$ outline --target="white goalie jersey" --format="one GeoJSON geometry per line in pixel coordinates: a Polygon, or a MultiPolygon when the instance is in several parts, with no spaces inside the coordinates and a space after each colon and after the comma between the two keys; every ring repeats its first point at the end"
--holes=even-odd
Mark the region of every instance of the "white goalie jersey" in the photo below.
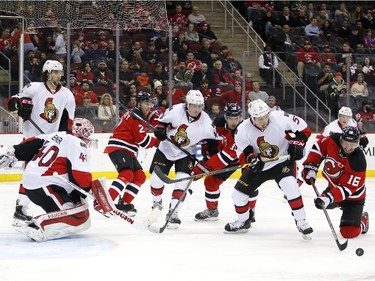
{"type": "Polygon", "coordinates": [[[85,143],[79,138],[64,132],[56,132],[56,133],[45,135],[40,135],[36,137],[44,140],[44,144],[33,158],[27,165],[23,175],[23,184],[26,189],[31,190],[39,188],[46,188],[50,185],[57,185],[62,187],[69,193],[74,189],[70,186],[52,175],[56,171],[60,175],[68,179],[68,173],[73,176],[74,179],[80,187],[90,187],[92,179],[91,170],[89,163],[90,157],[89,151],[85,143]]]}
{"type": "MultiPolygon", "coordinates": [[[[174,105],[174,106],[166,111],[164,115],[157,120],[162,123],[170,124],[166,131],[167,137],[178,144],[182,148],[188,151],[191,154],[195,156],[196,146],[199,141],[203,139],[215,139],[216,135],[215,131],[211,124],[213,124],[209,116],[206,112],[202,111],[199,118],[190,118],[185,109],[185,103],[174,105]]],[[[173,161],[186,157],[186,154],[174,145],[169,140],[164,140],[159,145],[159,150],[165,155],[168,160],[173,161]]]]}
{"type": "MultiPolygon", "coordinates": [[[[304,120],[297,116],[280,111],[274,111],[269,113],[269,124],[263,132],[253,124],[250,119],[243,121],[238,127],[235,136],[235,140],[238,158],[245,148],[251,145],[256,153],[259,153],[262,159],[268,159],[287,155],[288,153],[289,141],[287,132],[310,132],[306,122],[304,120]]],[[[276,161],[271,161],[266,163],[263,170],[267,170],[280,163],[286,160],[278,160],[276,161]]],[[[311,134],[307,134],[308,137],[311,134]]]]}
{"type": "MultiPolygon", "coordinates": [[[[55,93],[51,93],[43,82],[32,82],[24,87],[21,93],[20,93],[15,97],[24,98],[30,98],[34,104],[30,118],[39,126],[42,131],[46,134],[58,131],[64,109],[66,109],[71,123],[74,118],[74,114],[76,106],[74,97],[71,91],[65,87],[60,87],[55,93]]],[[[27,138],[41,134],[41,132],[32,124],[28,121],[25,121],[23,125],[23,134],[25,138],[27,138]]]]}

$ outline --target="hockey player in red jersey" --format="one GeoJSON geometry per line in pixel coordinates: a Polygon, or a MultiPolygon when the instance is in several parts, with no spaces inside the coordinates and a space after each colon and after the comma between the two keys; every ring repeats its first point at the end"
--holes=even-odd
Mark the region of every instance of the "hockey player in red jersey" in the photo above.
{"type": "Polygon", "coordinates": [[[296,168],[295,161],[302,159],[304,147],[311,133],[305,121],[297,116],[280,111],[269,112],[269,108],[266,103],[259,99],[249,103],[248,110],[250,118],[242,122],[237,128],[235,136],[235,141],[237,148],[237,154],[241,163],[249,163],[252,165],[244,170],[240,178],[234,187],[232,196],[238,217],[238,220],[225,225],[225,233],[239,233],[248,232],[251,224],[251,220],[249,210],[249,198],[263,183],[271,179],[275,180],[279,187],[287,197],[298,231],[302,233],[304,238],[313,231],[306,220],[306,216],[303,202],[298,185],[296,177],[296,168]],[[290,154],[290,160],[276,160],[265,163],[264,160],[286,155],[290,154]],[[294,135],[293,139],[290,135],[294,135]]]}
{"type": "MultiPolygon", "coordinates": [[[[234,134],[237,127],[242,122],[242,110],[236,103],[228,103],[224,109],[224,115],[220,115],[214,119],[213,124],[218,135],[224,139],[221,147],[218,146],[218,141],[212,140],[207,140],[207,144],[202,145],[202,154],[206,155],[204,160],[200,162],[207,170],[212,171],[221,169],[239,164],[236,152],[234,138],[234,134]]],[[[222,183],[232,175],[234,171],[208,176],[204,179],[205,193],[205,198],[207,209],[200,212],[195,215],[195,221],[213,221],[218,220],[219,211],[218,210],[218,201],[220,196],[220,192],[219,188],[222,183]]],[[[255,197],[253,195],[250,205],[251,218],[254,218],[255,197]]],[[[196,165],[193,170],[194,174],[199,174],[204,172],[196,165]]]]}
{"type": "Polygon", "coordinates": [[[147,130],[145,122],[138,119],[137,116],[145,120],[154,125],[159,123],[154,119],[159,116],[150,110],[153,106],[151,95],[149,93],[140,91],[137,95],[137,105],[132,112],[128,112],[124,115],[110,138],[107,146],[104,152],[108,154],[118,173],[118,176],[112,183],[109,190],[110,197],[114,200],[121,195],[116,206],[119,210],[126,212],[130,216],[136,215],[136,210],[131,203],[139,191],[140,188],[146,180],[146,176],[141,165],[136,157],[138,152],[138,147],[149,148],[159,145],[159,140],[147,134],[147,130]],[[152,115],[151,120],[148,118],[152,115]]]}
{"type": "Polygon", "coordinates": [[[86,197],[66,183],[53,176],[55,172],[72,182],[87,192],[91,190],[91,186],[96,184],[92,179],[91,171],[89,163],[90,159],[89,148],[94,127],[89,120],[81,118],[76,118],[73,123],[72,134],[65,132],[58,132],[50,134],[44,134],[29,138],[19,144],[7,149],[7,154],[0,156],[0,159],[8,159],[8,164],[0,160],[1,166],[11,165],[10,161],[28,161],[23,176],[23,184],[26,194],[33,203],[41,207],[47,213],[32,218],[29,223],[14,227],[16,230],[39,242],[64,236],[83,231],[90,227],[89,209],[88,204],[81,200],[86,197]]]}
{"type": "Polygon", "coordinates": [[[342,133],[336,133],[318,140],[312,148],[303,164],[304,168],[302,173],[307,185],[316,180],[319,165],[323,162],[323,176],[328,182],[328,186],[319,197],[314,200],[315,206],[320,210],[323,206],[329,210],[340,206],[342,213],[340,224],[340,233],[345,238],[352,238],[357,237],[360,233],[364,234],[367,233],[369,226],[369,218],[368,213],[363,211],[366,195],[366,188],[365,184],[366,176],[366,159],[363,152],[359,147],[360,133],[358,128],[350,126],[344,128],[342,133]]]}
{"type": "MultiPolygon", "coordinates": [[[[216,139],[215,129],[211,126],[212,122],[208,114],[203,111],[204,107],[204,99],[202,93],[198,90],[190,90],[186,96],[186,102],[175,105],[167,110],[163,116],[159,118],[160,126],[155,129],[155,135],[161,142],[155,154],[150,168],[151,176],[150,182],[153,201],[153,208],[157,208],[162,209],[162,196],[164,189],[164,183],[153,170],[156,165],[167,175],[174,164],[176,175],[176,179],[184,178],[190,176],[193,169],[195,160],[191,155],[195,155],[196,146],[199,141],[203,139],[216,139]],[[186,152],[182,151],[177,146],[183,148],[186,152]],[[190,152],[190,157],[185,153],[190,152]]],[[[168,223],[167,227],[176,229],[181,223],[178,212],[182,204],[179,204],[175,212],[171,212],[177,205],[180,198],[184,199],[183,194],[191,181],[181,181],[175,185],[172,195],[171,201],[166,219],[168,223]]]]}
{"type": "MultiPolygon", "coordinates": [[[[9,98],[5,103],[9,111],[18,111],[18,116],[23,119],[23,134],[24,138],[32,137],[43,133],[47,134],[59,131],[66,131],[70,132],[74,118],[75,106],[74,96],[70,90],[62,86],[60,82],[63,74],[63,67],[60,62],[53,60],[47,60],[44,64],[42,70],[42,82],[32,82],[26,85],[20,93],[9,98]],[[32,120],[36,125],[32,124],[31,121],[32,120]]],[[[27,211],[30,200],[24,194],[24,190],[21,182],[19,193],[19,197],[16,204],[16,210],[14,214],[14,220],[13,225],[18,224],[31,219],[31,216],[27,214],[27,211]]]]}

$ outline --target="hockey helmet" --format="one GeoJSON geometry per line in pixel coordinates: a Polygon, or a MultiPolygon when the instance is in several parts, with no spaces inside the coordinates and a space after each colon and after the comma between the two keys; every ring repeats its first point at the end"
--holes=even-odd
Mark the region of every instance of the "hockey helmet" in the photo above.
{"type": "Polygon", "coordinates": [[[341,139],[346,141],[349,142],[358,143],[360,138],[360,133],[359,129],[353,126],[348,126],[344,128],[342,133],[341,135],[341,139]]]}
{"type": "Polygon", "coordinates": [[[55,60],[47,60],[44,64],[42,70],[42,72],[48,71],[46,72],[50,73],[55,70],[60,71],[62,74],[63,72],[63,67],[61,63],[55,60]]]}
{"type": "Polygon", "coordinates": [[[348,107],[342,106],[344,107],[341,107],[338,113],[338,115],[340,115],[352,117],[352,110],[348,107]]]}
{"type": "Polygon", "coordinates": [[[76,118],[73,120],[72,133],[73,135],[79,138],[83,139],[84,142],[90,146],[92,139],[90,138],[91,136],[94,132],[94,127],[90,121],[84,118],[76,118]]]}
{"type": "Polygon", "coordinates": [[[228,103],[224,108],[224,112],[225,116],[240,116],[242,113],[242,109],[235,103],[228,103]]]}
{"type": "Polygon", "coordinates": [[[248,108],[248,112],[250,116],[252,119],[257,118],[263,117],[269,114],[269,108],[267,104],[262,100],[260,98],[249,103],[248,108]]]}
{"type": "Polygon", "coordinates": [[[191,104],[198,105],[204,105],[204,99],[202,93],[198,90],[191,90],[187,93],[186,98],[186,102],[187,106],[191,104]]]}
{"type": "Polygon", "coordinates": [[[140,103],[145,101],[150,102],[152,102],[152,98],[150,94],[150,93],[144,91],[140,91],[137,95],[136,99],[137,103],[140,103]]]}

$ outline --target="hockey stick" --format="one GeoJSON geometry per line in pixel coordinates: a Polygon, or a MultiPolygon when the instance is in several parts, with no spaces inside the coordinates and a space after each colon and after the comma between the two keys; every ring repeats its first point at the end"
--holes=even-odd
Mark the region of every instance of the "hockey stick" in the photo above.
{"type": "Polygon", "coordinates": [[[193,179],[190,179],[190,180],[187,186],[184,190],[177,202],[175,207],[169,212],[166,218],[166,222],[165,223],[162,227],[158,227],[151,225],[148,226],[149,231],[153,232],[154,233],[163,233],[166,228],[170,220],[170,219],[175,212],[176,210],[183,200],[183,199],[189,190],[191,183],[192,185],[193,179]]]}
{"type": "MultiPolygon", "coordinates": [[[[203,166],[196,157],[186,150],[178,145],[178,144],[169,138],[165,139],[167,140],[183,152],[194,161],[195,161],[196,165],[203,171],[205,172],[209,172],[206,167],[203,166]]],[[[120,105],[134,117],[144,123],[149,130],[155,131],[155,127],[145,120],[140,116],[133,111],[128,108],[123,104],[120,102],[117,103],[120,105]]]]}
{"type": "MultiPolygon", "coordinates": [[[[117,218],[131,225],[137,229],[138,230],[143,231],[145,230],[145,226],[132,218],[131,218],[124,213],[120,211],[116,208],[113,208],[113,210],[109,212],[117,218]]],[[[72,187],[76,190],[85,195],[89,198],[93,200],[96,200],[95,196],[92,194],[86,191],[72,182],[66,179],[60,175],[56,172],[54,172],[53,175],[55,177],[66,183],[72,187]]],[[[146,225],[147,227],[150,225],[146,225]]]]}
{"type": "MultiPolygon", "coordinates": [[[[247,164],[233,166],[218,170],[210,171],[209,171],[205,173],[194,175],[187,177],[179,179],[172,179],[163,173],[159,166],[155,165],[154,170],[157,176],[164,182],[168,184],[171,184],[179,182],[188,180],[192,180],[206,176],[214,175],[236,170],[251,166],[252,166],[251,163],[245,163],[247,164]]],[[[290,155],[283,155],[285,156],[281,156],[263,160],[264,163],[280,160],[286,160],[290,158],[290,155]]]]}
{"type": "MultiPolygon", "coordinates": [[[[329,225],[334,238],[339,249],[341,251],[345,250],[347,248],[348,240],[342,244],[339,241],[331,220],[325,206],[322,206],[322,208],[326,217],[327,221],[329,225]]],[[[311,179],[310,182],[315,192],[317,197],[321,196],[320,195],[313,179],[311,179]]]]}
{"type": "Polygon", "coordinates": [[[41,128],[30,118],[28,120],[41,134],[45,134],[41,128]]]}

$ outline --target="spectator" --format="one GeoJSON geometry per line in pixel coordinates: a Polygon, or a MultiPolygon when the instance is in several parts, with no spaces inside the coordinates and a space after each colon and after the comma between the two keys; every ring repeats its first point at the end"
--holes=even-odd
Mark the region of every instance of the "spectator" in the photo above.
{"type": "Polygon", "coordinates": [[[149,75],[144,71],[143,71],[138,75],[136,77],[136,82],[137,86],[141,87],[145,87],[149,89],[150,91],[151,87],[151,83],[149,75]]]}
{"type": "Polygon", "coordinates": [[[367,100],[368,94],[368,86],[366,82],[365,80],[364,82],[364,76],[362,73],[358,73],[357,78],[355,83],[351,85],[350,90],[350,95],[353,102],[354,102],[355,108],[360,108],[362,104],[363,100],[367,100]]]}
{"type": "Polygon", "coordinates": [[[270,31],[272,27],[278,27],[278,18],[270,11],[272,10],[267,10],[266,12],[259,21],[256,22],[256,26],[253,27],[256,29],[258,29],[261,36],[264,40],[268,40],[273,37],[273,34],[270,34],[270,31]]]}
{"type": "MultiPolygon", "coordinates": [[[[13,46],[12,47],[19,50],[19,41],[21,34],[21,25],[17,24],[14,28],[12,34],[11,33],[12,42],[13,46]]],[[[33,43],[27,30],[24,32],[24,36],[23,40],[24,40],[24,53],[25,55],[29,52],[27,51],[34,51],[35,49],[35,47],[33,43]]]]}
{"type": "Polygon", "coordinates": [[[245,91],[248,92],[252,91],[253,89],[253,85],[252,76],[250,72],[246,72],[245,75],[245,91]]]}
{"type": "Polygon", "coordinates": [[[202,62],[208,63],[206,62],[209,60],[211,53],[213,50],[211,46],[209,39],[205,38],[202,41],[202,46],[198,52],[196,56],[196,58],[202,62]]]}
{"type": "Polygon", "coordinates": [[[52,49],[55,53],[56,56],[66,58],[67,53],[66,44],[66,40],[67,36],[64,30],[63,32],[60,27],[56,27],[58,28],[55,28],[54,33],[55,43],[52,49]]]}
{"type": "Polygon", "coordinates": [[[171,17],[171,22],[174,26],[175,25],[182,27],[186,26],[188,22],[188,20],[187,16],[183,13],[182,12],[182,8],[181,4],[176,4],[175,11],[175,12],[171,17]]]}
{"type": "Polygon", "coordinates": [[[329,85],[327,88],[327,106],[330,108],[331,112],[331,116],[335,119],[338,115],[339,107],[340,109],[339,101],[345,99],[346,95],[347,87],[345,82],[342,78],[342,73],[337,71],[333,80],[329,85]]]}
{"type": "Polygon", "coordinates": [[[78,84],[80,84],[84,81],[86,81],[90,84],[88,85],[93,85],[94,77],[94,73],[91,68],[91,66],[89,62],[84,62],[82,65],[81,69],[77,74],[77,80],[78,84]]]}
{"type": "Polygon", "coordinates": [[[318,96],[324,103],[326,100],[326,91],[331,82],[333,81],[334,75],[332,72],[332,70],[329,64],[325,64],[322,71],[318,74],[317,79],[317,83],[319,88],[319,92],[318,96]]]}
{"type": "Polygon", "coordinates": [[[167,53],[169,49],[169,40],[166,33],[165,32],[161,32],[161,36],[155,40],[155,46],[157,50],[161,53],[167,53]]]}
{"type": "Polygon", "coordinates": [[[83,100],[82,105],[81,105],[76,108],[75,115],[76,118],[83,118],[87,119],[93,123],[98,120],[98,106],[93,106],[91,105],[91,101],[89,97],[84,97],[83,100]]]}
{"type": "Polygon", "coordinates": [[[219,51],[215,50],[214,50],[210,53],[210,57],[209,57],[206,62],[208,67],[208,71],[212,73],[212,71],[214,68],[214,64],[217,60],[221,60],[219,58],[219,51]]]}
{"type": "MultiPolygon", "coordinates": [[[[26,55],[24,59],[24,75],[28,80],[32,81],[31,78],[31,74],[33,66],[34,52],[33,50],[29,50],[26,55]]],[[[24,81],[27,83],[30,81],[24,81]]]]}
{"type": "Polygon", "coordinates": [[[281,108],[280,107],[276,105],[276,100],[275,96],[271,96],[273,95],[269,96],[267,100],[267,104],[269,108],[270,112],[275,111],[281,111],[281,108]]]}
{"type": "Polygon", "coordinates": [[[199,41],[202,45],[203,43],[203,39],[208,39],[211,45],[217,43],[220,47],[221,45],[221,41],[219,40],[218,39],[215,33],[211,29],[210,25],[206,22],[202,22],[201,25],[201,29],[199,32],[199,41]]]}
{"type": "Polygon", "coordinates": [[[113,131],[116,126],[116,119],[115,121],[116,115],[116,108],[114,104],[113,105],[112,97],[109,93],[105,93],[104,95],[103,93],[98,109],[98,119],[103,122],[102,123],[103,128],[103,132],[109,133],[113,132],[113,131]]]}
{"type": "Polygon", "coordinates": [[[195,71],[199,71],[201,67],[201,63],[202,63],[200,60],[196,59],[194,53],[192,51],[188,51],[186,56],[186,60],[185,62],[186,68],[190,70],[193,74],[194,72],[195,71]]]}
{"type": "Polygon", "coordinates": [[[182,48],[182,44],[188,42],[185,39],[185,33],[184,31],[180,31],[178,34],[177,38],[173,41],[172,48],[173,52],[176,52],[182,48]]]}
{"type": "Polygon", "coordinates": [[[105,51],[102,49],[98,48],[98,42],[96,39],[91,41],[91,47],[86,49],[84,54],[82,58],[83,61],[87,61],[91,63],[89,64],[95,69],[98,65],[99,61],[105,57],[105,51]]]}
{"type": "Polygon", "coordinates": [[[90,105],[94,106],[94,105],[98,106],[99,104],[98,98],[95,92],[94,92],[89,89],[90,87],[89,82],[85,80],[81,82],[82,92],[78,91],[77,92],[75,96],[75,101],[77,106],[82,105],[83,99],[85,97],[89,97],[90,99],[90,105]]]}
{"type": "Polygon", "coordinates": [[[191,51],[189,47],[189,45],[187,41],[183,41],[185,42],[182,42],[181,48],[177,51],[178,60],[185,60],[188,53],[188,52],[192,52],[191,51]]]}
{"type": "Polygon", "coordinates": [[[268,94],[264,91],[260,90],[260,87],[259,82],[255,81],[253,83],[253,89],[250,93],[249,91],[249,98],[250,102],[254,101],[258,99],[260,99],[265,102],[267,102],[268,98],[269,98],[268,94]]]}
{"type": "Polygon", "coordinates": [[[197,6],[193,6],[192,9],[192,13],[188,16],[188,20],[189,22],[195,24],[193,25],[198,25],[206,21],[206,19],[204,15],[199,13],[199,7],[197,6]]]}
{"type": "Polygon", "coordinates": [[[212,73],[208,71],[208,67],[206,63],[202,63],[201,68],[199,71],[195,71],[192,77],[191,82],[193,83],[193,87],[194,89],[198,89],[202,84],[203,79],[204,80],[207,80],[209,86],[210,85],[212,84],[212,73]]]}
{"type": "Polygon", "coordinates": [[[152,97],[152,103],[155,105],[151,108],[154,110],[156,110],[159,115],[162,115],[166,110],[166,100],[160,100],[157,94],[153,94],[152,97]]]}
{"type": "Polygon", "coordinates": [[[369,29],[374,29],[375,27],[375,19],[374,19],[372,10],[368,10],[366,14],[361,20],[362,23],[364,28],[369,29]]]}
{"type": "Polygon", "coordinates": [[[143,60],[143,51],[144,51],[142,47],[141,48],[141,43],[138,41],[134,41],[132,45],[131,49],[128,53],[126,58],[129,62],[133,62],[132,61],[134,57],[134,53],[139,53],[143,60]]]}
{"type": "Polygon", "coordinates": [[[277,23],[278,24],[274,26],[283,27],[286,23],[289,26],[293,26],[293,20],[288,6],[284,6],[282,10],[282,12],[278,19],[277,23]]]}
{"type": "MultiPolygon", "coordinates": [[[[16,50],[13,44],[11,36],[11,32],[9,28],[8,29],[7,27],[3,29],[1,38],[0,39],[0,51],[4,53],[8,58],[12,58],[12,56],[16,55],[16,50]]],[[[1,61],[3,61],[3,58],[0,58],[1,61]]],[[[4,65],[5,67],[5,64],[1,64],[4,65]]],[[[7,62],[6,65],[7,67],[7,62]]]]}
{"type": "Polygon", "coordinates": [[[350,47],[354,50],[355,50],[360,47],[364,47],[364,38],[359,35],[359,31],[357,27],[353,27],[351,30],[350,34],[344,39],[348,42],[349,42],[350,47]]]}
{"type": "Polygon", "coordinates": [[[345,39],[346,38],[350,35],[351,31],[350,27],[349,26],[349,22],[346,20],[344,20],[341,24],[341,25],[337,31],[337,36],[345,39]]]}
{"type": "Polygon", "coordinates": [[[314,16],[310,21],[310,24],[306,25],[305,28],[305,35],[308,36],[311,40],[314,37],[319,37],[321,34],[322,33],[319,28],[317,24],[317,20],[314,16]]]}
{"type": "Polygon", "coordinates": [[[372,29],[368,29],[366,33],[366,36],[364,38],[364,47],[368,49],[374,49],[375,47],[375,39],[373,35],[373,31],[372,29]]]}
{"type": "Polygon", "coordinates": [[[185,40],[189,43],[187,44],[195,43],[199,43],[199,34],[195,31],[195,27],[193,23],[188,23],[188,26],[186,31],[185,32],[185,40]]]}
{"type": "Polygon", "coordinates": [[[151,41],[148,45],[148,50],[146,51],[144,51],[143,56],[144,61],[148,64],[154,64],[159,61],[160,61],[160,54],[156,49],[155,44],[152,42],[151,41]]]}
{"type": "Polygon", "coordinates": [[[105,52],[106,56],[105,55],[106,62],[108,66],[109,69],[114,72],[116,71],[116,67],[117,53],[119,56],[120,63],[123,59],[120,52],[117,52],[115,47],[115,43],[113,39],[109,39],[107,45],[105,52]]]}
{"type": "Polygon", "coordinates": [[[335,21],[336,22],[340,24],[344,21],[348,21],[351,20],[351,16],[350,13],[346,7],[346,6],[345,2],[341,2],[340,1],[339,6],[335,11],[334,13],[335,21]]]}
{"type": "Polygon", "coordinates": [[[297,16],[293,17],[292,22],[293,26],[298,27],[304,28],[305,30],[305,35],[306,33],[306,28],[307,26],[311,25],[311,20],[309,20],[304,9],[298,9],[297,14],[297,16]],[[310,21],[310,24],[309,23],[310,21]]]}
{"type": "Polygon", "coordinates": [[[240,81],[241,83],[243,79],[242,75],[242,71],[243,70],[239,69],[235,71],[234,76],[235,81],[240,81]]]}
{"type": "Polygon", "coordinates": [[[153,84],[153,94],[158,96],[159,101],[166,100],[167,96],[167,94],[164,90],[162,83],[158,80],[155,80],[153,84]]]}
{"type": "Polygon", "coordinates": [[[135,84],[131,84],[128,89],[125,89],[124,93],[120,98],[120,102],[125,105],[130,101],[130,97],[133,96],[137,96],[138,90],[136,85],[135,84]]]}
{"type": "Polygon", "coordinates": [[[246,1],[244,4],[244,5],[246,9],[247,17],[247,21],[248,21],[250,26],[253,26],[254,18],[254,11],[257,10],[266,10],[265,7],[265,1],[246,1]]]}
{"type": "Polygon", "coordinates": [[[99,31],[98,36],[99,34],[98,47],[104,50],[105,51],[106,51],[109,43],[109,40],[107,40],[107,35],[105,31],[104,30],[100,30],[102,31],[99,31]]]}
{"type": "Polygon", "coordinates": [[[311,18],[319,16],[318,15],[318,11],[315,10],[315,7],[313,3],[308,3],[308,6],[306,11],[306,15],[309,20],[311,20],[311,18]]]}
{"type": "Polygon", "coordinates": [[[223,64],[220,60],[216,60],[214,63],[214,69],[212,70],[213,82],[213,87],[218,88],[226,87],[233,88],[234,88],[234,79],[230,74],[230,73],[223,68],[223,64]]]}
{"type": "Polygon", "coordinates": [[[278,72],[274,70],[278,68],[279,63],[277,58],[271,50],[271,46],[270,45],[266,45],[264,49],[264,52],[260,55],[258,59],[258,63],[260,74],[261,77],[265,79],[268,87],[273,87],[274,78],[275,76],[275,81],[276,87],[279,87],[280,81],[280,76],[278,72]]]}
{"type": "MultiPolygon", "coordinates": [[[[40,44],[39,49],[42,52],[46,53],[47,57],[49,58],[53,56],[54,54],[54,52],[52,48],[54,47],[54,44],[52,35],[47,35],[45,36],[44,36],[40,44]]],[[[6,29],[4,29],[3,34],[4,37],[4,32],[6,32],[6,29]]],[[[1,43],[0,44],[0,52],[1,50],[1,43]]],[[[1,38],[0,41],[1,42],[1,38]]]]}
{"type": "Polygon", "coordinates": [[[324,21],[321,27],[320,26],[321,34],[321,35],[325,37],[328,40],[332,37],[337,35],[334,27],[331,21],[329,20],[324,20],[324,21]]]}
{"type": "Polygon", "coordinates": [[[84,96],[83,94],[83,90],[81,86],[79,85],[78,85],[76,77],[72,74],[70,76],[70,91],[73,93],[74,97],[79,96],[84,96]]]}
{"type": "Polygon", "coordinates": [[[193,73],[189,68],[188,70],[185,64],[185,61],[181,60],[179,63],[179,66],[174,69],[173,74],[173,80],[175,83],[176,87],[187,86],[191,89],[193,88],[193,84],[191,81],[193,74],[193,73]]]}
{"type": "Polygon", "coordinates": [[[361,131],[368,131],[368,128],[371,128],[371,132],[375,132],[375,116],[374,109],[369,100],[364,100],[361,107],[358,112],[355,116],[355,118],[361,131]]]}
{"type": "MultiPolygon", "coordinates": [[[[172,106],[176,104],[183,103],[185,103],[186,100],[186,96],[183,90],[174,86],[176,85],[173,83],[172,82],[172,87],[171,91],[172,95],[171,99],[172,103],[172,106]]],[[[170,99],[169,95],[169,91],[168,89],[167,97],[167,101],[169,104],[170,99]]]]}
{"type": "Polygon", "coordinates": [[[72,46],[71,59],[73,63],[77,63],[78,64],[82,63],[82,57],[84,54],[84,52],[80,46],[79,41],[77,40],[73,42],[72,46]]]}
{"type": "Polygon", "coordinates": [[[222,105],[225,105],[229,103],[235,103],[240,106],[242,106],[242,86],[241,82],[237,81],[234,84],[234,89],[229,90],[221,94],[220,99],[222,105]]]}
{"type": "Polygon", "coordinates": [[[353,20],[354,21],[356,22],[357,20],[361,20],[364,16],[365,15],[363,7],[360,5],[356,5],[354,10],[351,16],[353,20]]]}
{"type": "Polygon", "coordinates": [[[134,109],[136,107],[137,103],[136,98],[137,100],[137,96],[136,94],[132,94],[129,99],[128,103],[127,104],[127,108],[130,109],[134,109]]]}
{"type": "Polygon", "coordinates": [[[232,51],[228,50],[223,54],[225,55],[225,59],[222,61],[223,65],[223,68],[229,72],[232,76],[234,76],[234,72],[239,69],[242,69],[242,66],[238,60],[235,60],[233,55],[232,51]]]}
{"type": "Polygon", "coordinates": [[[206,104],[208,99],[214,96],[213,91],[210,87],[209,89],[209,81],[207,79],[203,79],[201,82],[199,90],[200,90],[204,98],[206,104]]]}
{"type": "Polygon", "coordinates": [[[162,62],[158,62],[155,64],[155,68],[154,71],[149,74],[150,79],[151,83],[154,83],[156,80],[161,82],[163,86],[167,86],[168,84],[168,74],[163,68],[163,64],[162,62]]]}
{"type": "Polygon", "coordinates": [[[128,91],[128,88],[135,82],[134,73],[129,67],[129,63],[127,60],[123,60],[121,63],[120,67],[119,78],[119,82],[120,86],[123,86],[125,91],[128,91]]]}
{"type": "Polygon", "coordinates": [[[349,42],[344,42],[342,45],[342,49],[337,52],[336,59],[338,66],[340,67],[344,64],[346,64],[346,58],[349,54],[350,57],[353,52],[354,52],[353,49],[350,48],[350,46],[349,42]]]}
{"type": "Polygon", "coordinates": [[[290,26],[287,24],[285,24],[282,28],[282,32],[278,33],[277,33],[276,37],[270,37],[274,39],[270,43],[273,47],[273,49],[277,52],[285,52],[286,50],[285,45],[293,45],[295,40],[295,35],[290,32],[290,26]]]}
{"type": "Polygon", "coordinates": [[[304,70],[305,64],[311,64],[316,65],[320,68],[321,67],[318,55],[314,49],[313,49],[310,41],[306,40],[304,42],[304,47],[298,50],[296,60],[297,58],[297,66],[298,76],[303,79],[304,74],[304,70]]]}
{"type": "Polygon", "coordinates": [[[104,86],[110,94],[113,94],[113,72],[109,69],[108,68],[106,63],[103,59],[98,65],[98,69],[94,71],[94,84],[98,86],[104,86]]]}
{"type": "Polygon", "coordinates": [[[220,105],[217,103],[213,103],[210,108],[208,113],[212,121],[221,114],[220,105]]]}

